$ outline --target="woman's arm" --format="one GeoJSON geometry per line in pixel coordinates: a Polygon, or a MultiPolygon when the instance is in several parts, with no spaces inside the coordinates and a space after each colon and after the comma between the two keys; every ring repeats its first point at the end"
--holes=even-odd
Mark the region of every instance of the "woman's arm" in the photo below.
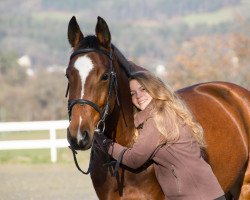
{"type": "Polygon", "coordinates": [[[143,128],[139,130],[139,135],[136,141],[131,148],[127,148],[117,143],[114,143],[109,147],[108,152],[113,158],[117,160],[119,156],[125,148],[126,150],[123,156],[122,163],[123,164],[131,168],[136,169],[142,166],[150,157],[156,149],[160,142],[160,134],[157,128],[153,119],[154,118],[150,118],[145,122],[144,123],[143,128]]]}

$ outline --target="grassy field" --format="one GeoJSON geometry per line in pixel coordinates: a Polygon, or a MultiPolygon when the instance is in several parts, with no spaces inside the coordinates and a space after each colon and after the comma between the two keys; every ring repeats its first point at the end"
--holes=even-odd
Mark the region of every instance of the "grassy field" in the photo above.
{"type": "Polygon", "coordinates": [[[184,22],[192,26],[199,24],[215,25],[218,24],[229,21],[232,21],[234,18],[233,10],[231,9],[225,9],[214,12],[208,13],[196,14],[188,15],[188,16],[184,18],[184,22]]]}
{"type": "MultiPolygon", "coordinates": [[[[0,141],[7,140],[29,140],[38,139],[48,139],[49,137],[49,131],[21,131],[19,132],[0,132],[0,141]]],[[[66,138],[66,130],[57,130],[56,133],[57,138],[60,139],[66,138]]]]}
{"type": "MultiPolygon", "coordinates": [[[[24,164],[36,164],[51,163],[50,156],[50,150],[48,149],[35,149],[31,150],[29,149],[25,150],[21,149],[23,150],[4,150],[0,151],[0,163],[8,163],[15,164],[19,163],[24,164]]],[[[66,163],[73,163],[73,158],[71,150],[67,148],[59,148],[61,149],[57,149],[57,163],[65,164],[66,163]]],[[[88,163],[89,159],[90,151],[83,151],[78,154],[78,158],[80,163],[88,163]]]]}
{"type": "Polygon", "coordinates": [[[235,20],[237,18],[241,18],[242,12],[246,12],[250,13],[248,11],[250,8],[250,2],[247,0],[242,0],[240,6],[230,7],[221,9],[214,12],[204,13],[200,13],[189,15],[183,18],[183,21],[189,25],[192,26],[199,24],[216,25],[225,22],[227,22],[235,20]]]}

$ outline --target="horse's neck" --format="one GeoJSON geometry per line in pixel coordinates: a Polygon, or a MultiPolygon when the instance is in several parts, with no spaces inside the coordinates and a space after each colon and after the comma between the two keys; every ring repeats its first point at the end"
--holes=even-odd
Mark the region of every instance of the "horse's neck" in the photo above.
{"type": "Polygon", "coordinates": [[[133,142],[134,136],[134,128],[133,107],[130,92],[128,78],[125,72],[122,67],[118,67],[116,70],[118,85],[118,93],[120,104],[119,110],[118,117],[117,125],[115,129],[116,134],[115,135],[115,140],[120,144],[124,146],[129,146],[133,142]]]}
{"type": "Polygon", "coordinates": [[[113,118],[118,117],[118,121],[112,120],[118,123],[116,123],[115,134],[116,138],[115,138],[118,143],[125,146],[128,146],[132,144],[134,139],[135,131],[134,124],[133,111],[133,107],[130,93],[128,77],[126,76],[129,76],[131,72],[146,70],[132,62],[127,60],[117,48],[113,46],[114,50],[114,67],[117,75],[119,99],[121,105],[119,109],[119,115],[118,113],[114,113],[113,118]]]}
{"type": "Polygon", "coordinates": [[[126,105],[122,104],[121,103],[122,107],[120,109],[119,118],[116,129],[116,141],[120,144],[124,146],[130,146],[134,139],[134,130],[133,113],[127,111],[130,109],[132,108],[127,108],[126,105]]]}

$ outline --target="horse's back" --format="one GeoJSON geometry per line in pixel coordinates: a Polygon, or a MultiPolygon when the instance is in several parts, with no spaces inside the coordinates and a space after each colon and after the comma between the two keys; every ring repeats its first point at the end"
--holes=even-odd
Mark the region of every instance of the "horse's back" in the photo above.
{"type": "MultiPolygon", "coordinates": [[[[206,117],[205,120],[208,121],[211,116],[211,113],[215,113],[217,114],[216,118],[228,116],[232,120],[236,120],[238,125],[238,129],[241,130],[250,131],[250,91],[242,87],[232,83],[222,82],[209,82],[207,83],[203,83],[191,86],[177,91],[179,95],[187,104],[198,118],[197,119],[201,116],[206,117]],[[205,116],[207,113],[208,117],[207,117],[205,116]]],[[[218,123],[218,121],[211,121],[211,123],[218,123]]],[[[222,126],[229,126],[226,122],[222,126]]],[[[249,131],[247,135],[250,135],[249,131]]]]}
{"type": "Polygon", "coordinates": [[[237,180],[240,174],[244,173],[246,164],[248,160],[250,127],[250,92],[247,90],[235,84],[223,82],[210,82],[208,83],[203,83],[191,86],[177,91],[180,96],[188,106],[196,118],[198,122],[202,125],[207,146],[206,151],[208,156],[208,160],[224,191],[228,191],[237,180]]]}

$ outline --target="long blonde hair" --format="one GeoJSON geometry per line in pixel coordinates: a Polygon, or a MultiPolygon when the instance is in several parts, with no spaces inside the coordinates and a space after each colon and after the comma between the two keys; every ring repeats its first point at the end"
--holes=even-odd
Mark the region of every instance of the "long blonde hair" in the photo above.
{"type": "MultiPolygon", "coordinates": [[[[179,130],[178,125],[181,121],[192,129],[192,134],[195,139],[201,148],[205,146],[203,134],[203,130],[199,123],[195,121],[194,117],[185,104],[169,86],[165,84],[157,77],[147,71],[140,71],[132,74],[130,80],[134,79],[138,81],[145,89],[153,99],[155,106],[152,112],[153,118],[159,131],[165,138],[163,142],[170,142],[168,143],[174,142],[179,139],[180,134],[179,130]],[[171,127],[165,127],[166,120],[173,126],[171,127]],[[169,116],[167,120],[165,116],[169,116]]],[[[135,112],[139,112],[138,111],[135,106],[135,112]]]]}

